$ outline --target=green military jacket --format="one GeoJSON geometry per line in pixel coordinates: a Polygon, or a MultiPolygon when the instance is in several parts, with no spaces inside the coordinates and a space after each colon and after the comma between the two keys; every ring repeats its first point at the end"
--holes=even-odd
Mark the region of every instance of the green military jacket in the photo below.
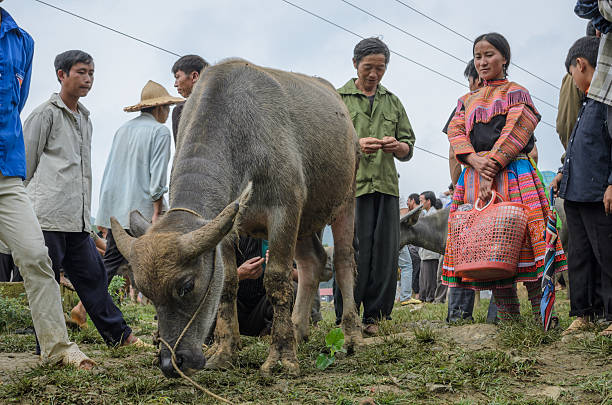
{"type": "MultiPolygon", "coordinates": [[[[381,139],[386,136],[395,137],[398,141],[410,144],[410,153],[399,161],[407,161],[412,157],[415,140],[415,136],[404,108],[398,97],[379,84],[371,108],[369,98],[355,86],[355,79],[350,79],[345,85],[338,90],[349,111],[354,127],[359,138],[370,137],[381,139]]],[[[395,196],[399,196],[398,178],[393,155],[380,150],[371,154],[362,154],[357,174],[357,188],[356,193],[357,197],[371,193],[378,192],[395,196]]]]}

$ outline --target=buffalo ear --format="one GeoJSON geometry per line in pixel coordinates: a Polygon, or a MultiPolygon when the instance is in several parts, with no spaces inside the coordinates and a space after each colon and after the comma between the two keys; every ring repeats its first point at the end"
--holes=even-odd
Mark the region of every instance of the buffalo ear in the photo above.
{"type": "Polygon", "coordinates": [[[130,211],[129,220],[130,226],[130,231],[134,237],[139,237],[144,235],[151,225],[151,224],[138,210],[130,211]]]}
{"type": "Polygon", "coordinates": [[[419,218],[421,210],[422,210],[423,206],[421,203],[420,205],[416,207],[400,219],[400,224],[402,224],[409,227],[414,226],[417,222],[419,218]]]}

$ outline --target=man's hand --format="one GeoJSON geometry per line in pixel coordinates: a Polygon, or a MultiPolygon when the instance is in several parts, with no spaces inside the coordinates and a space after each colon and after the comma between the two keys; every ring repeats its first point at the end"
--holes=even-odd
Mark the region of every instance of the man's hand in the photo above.
{"type": "Polygon", "coordinates": [[[482,177],[492,182],[498,171],[498,167],[494,160],[490,158],[484,156],[480,156],[474,153],[470,153],[465,159],[468,165],[475,169],[482,177]]]}
{"type": "Polygon", "coordinates": [[[563,175],[562,173],[557,173],[557,174],[553,179],[550,184],[556,196],[558,195],[559,187],[559,183],[561,182],[563,175]]]}
{"type": "Polygon", "coordinates": [[[238,277],[239,281],[247,279],[256,279],[260,277],[263,271],[262,265],[265,259],[259,256],[246,260],[238,269],[238,277]]]}
{"type": "Polygon", "coordinates": [[[401,158],[405,157],[410,151],[410,145],[402,142],[399,142],[396,138],[387,136],[382,139],[382,146],[383,152],[388,153],[393,153],[396,157],[401,158]]]}
{"type": "Polygon", "coordinates": [[[606,214],[607,215],[608,215],[612,214],[612,185],[609,185],[605,191],[603,201],[606,214]]]}
{"type": "Polygon", "coordinates": [[[372,137],[359,138],[359,143],[361,150],[364,154],[369,154],[373,153],[377,151],[383,147],[382,140],[372,137]]]}

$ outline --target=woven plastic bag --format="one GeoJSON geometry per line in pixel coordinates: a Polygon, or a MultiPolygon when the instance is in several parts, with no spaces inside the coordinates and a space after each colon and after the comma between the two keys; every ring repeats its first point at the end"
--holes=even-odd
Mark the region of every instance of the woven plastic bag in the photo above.
{"type": "Polygon", "coordinates": [[[479,207],[479,199],[474,203],[474,208],[468,211],[457,211],[450,217],[450,237],[455,264],[454,271],[457,276],[470,280],[494,280],[512,277],[517,274],[517,268],[521,247],[525,238],[529,208],[523,204],[506,201],[493,190],[491,200],[484,207],[479,207]],[[497,203],[497,198],[503,202],[497,203]]]}

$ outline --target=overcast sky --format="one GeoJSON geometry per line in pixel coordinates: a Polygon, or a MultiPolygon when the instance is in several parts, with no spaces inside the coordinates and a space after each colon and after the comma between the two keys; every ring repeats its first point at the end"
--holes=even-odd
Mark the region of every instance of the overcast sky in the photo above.
{"type": "MultiPolygon", "coordinates": [[[[241,57],[260,65],[324,77],[339,87],[356,74],[351,61],[353,47],[360,39],[279,0],[184,0],[172,2],[155,0],[44,0],[52,4],[180,54],[196,53],[213,63],[228,57],[241,57]]],[[[90,95],[81,100],[90,111],[93,124],[92,159],[93,182],[92,215],[97,213],[99,187],[115,130],[137,113],[123,113],[123,107],[138,103],[143,85],[150,79],[163,84],[171,94],[177,95],[170,70],[177,57],[63,13],[33,0],[6,0],[1,4],[36,41],[30,96],[22,115],[22,119],[60,88],[52,69],[55,55],[69,49],[82,49],[93,55],[95,62],[95,81],[90,95]]],[[[506,1],[474,1],[402,0],[407,4],[470,38],[491,31],[501,32],[510,42],[513,62],[559,87],[565,71],[564,61],[570,45],[585,33],[586,22],[573,14],[574,0],[506,1]]],[[[457,101],[468,89],[393,54],[383,84],[401,99],[416,134],[416,145],[443,155],[448,154],[448,140],[440,131],[457,101]]],[[[290,0],[301,6],[363,36],[380,36],[392,50],[464,83],[464,64],[359,11],[340,0],[290,0]]],[[[395,0],[349,0],[354,4],[400,28],[466,61],[471,58],[471,43],[421,16],[395,0]]],[[[407,163],[396,162],[400,176],[400,194],[405,195],[430,189],[437,193],[445,189],[450,181],[447,161],[416,149],[413,159],[407,163]]],[[[553,128],[541,123],[536,130],[541,170],[556,170],[563,149],[553,128]]],[[[508,78],[525,86],[532,94],[554,105],[558,103],[558,90],[511,65],[508,78]]],[[[534,99],[544,121],[555,125],[556,110],[534,99]]]]}

